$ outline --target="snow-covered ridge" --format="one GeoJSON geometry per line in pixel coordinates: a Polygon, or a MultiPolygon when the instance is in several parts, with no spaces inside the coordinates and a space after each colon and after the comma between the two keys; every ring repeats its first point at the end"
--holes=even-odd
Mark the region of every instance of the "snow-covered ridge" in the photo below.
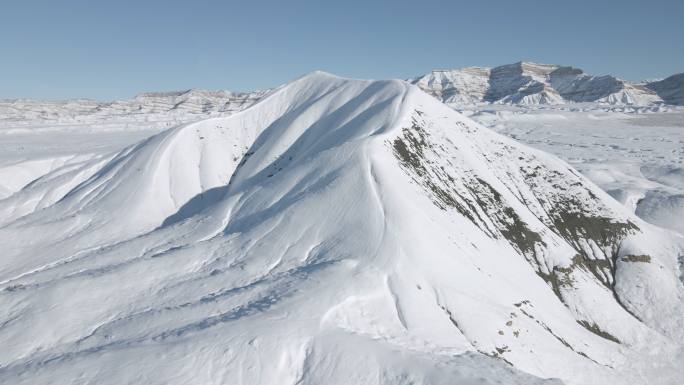
{"type": "Polygon", "coordinates": [[[0,274],[0,382],[18,384],[63,383],[230,384],[540,384],[547,383],[590,384],[677,383],[683,374],[684,292],[677,260],[684,250],[683,238],[645,223],[563,161],[498,134],[461,115],[407,82],[349,80],[318,72],[279,87],[239,113],[176,126],[109,156],[78,159],[51,167],[49,172],[0,202],[0,243],[4,248],[0,274]]]}
{"type": "Polygon", "coordinates": [[[528,105],[549,104],[588,103],[645,106],[657,104],[681,104],[684,86],[676,75],[660,82],[646,83],[632,83],[610,75],[596,76],[585,74],[582,70],[573,67],[525,62],[520,62],[493,68],[470,67],[461,69],[434,71],[410,81],[447,104],[454,106],[471,104],[494,103],[528,105]]]}
{"type": "Polygon", "coordinates": [[[251,106],[268,91],[242,92],[197,90],[193,89],[185,91],[141,93],[132,99],[109,102],[99,102],[91,100],[44,101],[26,100],[0,100],[0,127],[9,127],[13,128],[34,125],[36,121],[45,124],[92,124],[115,121],[119,124],[143,122],[147,129],[152,124],[162,127],[167,123],[173,124],[213,116],[227,115],[251,106]]]}

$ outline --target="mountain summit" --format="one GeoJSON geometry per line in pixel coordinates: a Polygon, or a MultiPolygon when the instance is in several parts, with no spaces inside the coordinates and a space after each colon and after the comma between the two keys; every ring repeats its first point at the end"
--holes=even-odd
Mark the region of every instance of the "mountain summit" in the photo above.
{"type": "Polygon", "coordinates": [[[677,259],[684,251],[684,239],[643,222],[558,158],[527,147],[476,124],[407,82],[350,80],[316,72],[277,88],[240,113],[177,126],[112,155],[58,168],[0,202],[0,242],[3,246],[3,263],[0,268],[0,342],[0,382],[18,384],[65,383],[230,384],[526,384],[549,383],[590,384],[677,383],[683,377],[684,291],[677,259]]]}

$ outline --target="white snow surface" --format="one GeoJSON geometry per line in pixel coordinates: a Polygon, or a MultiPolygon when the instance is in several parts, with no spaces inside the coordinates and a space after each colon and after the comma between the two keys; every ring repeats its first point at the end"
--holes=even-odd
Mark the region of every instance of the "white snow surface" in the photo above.
{"type": "Polygon", "coordinates": [[[684,150],[684,109],[677,107],[658,109],[607,108],[594,105],[586,105],[580,108],[555,107],[541,108],[529,108],[493,106],[476,111],[467,111],[471,118],[499,132],[562,158],[643,219],[684,234],[684,150]]]}
{"type": "MultiPolygon", "coordinates": [[[[78,383],[215,384],[547,384],[679,384],[684,376],[684,286],[678,258],[684,254],[684,236],[647,223],[560,159],[499,134],[457,112],[407,82],[350,80],[317,71],[271,91],[252,106],[231,115],[184,123],[151,136],[160,126],[98,132],[98,123],[77,125],[7,126],[1,131],[0,268],[0,382],[16,384],[78,383]]],[[[471,117],[528,143],[516,121],[562,121],[566,113],[480,112],[471,117]]],[[[677,170],[656,167],[640,171],[659,184],[681,188],[677,170]]]]}

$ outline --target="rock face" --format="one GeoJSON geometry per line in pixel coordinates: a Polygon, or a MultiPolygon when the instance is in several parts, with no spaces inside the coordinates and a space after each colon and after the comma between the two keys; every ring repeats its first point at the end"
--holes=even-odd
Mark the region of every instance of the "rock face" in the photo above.
{"type": "Polygon", "coordinates": [[[424,90],[430,90],[430,93],[447,104],[466,104],[471,103],[476,100],[483,100],[489,87],[489,78],[491,70],[487,68],[477,67],[469,67],[463,69],[440,71],[435,71],[422,77],[415,79],[414,83],[424,90]]]}
{"type": "Polygon", "coordinates": [[[556,92],[545,83],[546,78],[550,75],[548,74],[557,67],[553,66],[522,62],[519,63],[492,68],[489,80],[489,88],[483,100],[489,102],[498,102],[519,104],[537,104],[541,103],[554,104],[561,101],[556,92]]]}
{"type": "MultiPolygon", "coordinates": [[[[586,74],[581,70],[573,67],[523,62],[491,68],[470,68],[445,71],[434,71],[411,81],[425,91],[452,106],[457,105],[485,103],[496,103],[528,105],[578,103],[602,103],[616,105],[634,105],[643,106],[661,103],[675,104],[676,97],[664,98],[650,84],[634,84],[609,75],[595,76],[586,74]]],[[[684,88],[681,83],[673,80],[660,88],[670,88],[669,93],[683,92],[684,88]]]]}
{"type": "Polygon", "coordinates": [[[669,104],[680,105],[684,105],[684,73],[677,74],[660,81],[650,83],[645,86],[657,93],[659,97],[669,104]]]}
{"type": "Polygon", "coordinates": [[[406,82],[350,80],[315,72],[272,91],[242,113],[180,125],[107,157],[57,169],[0,202],[0,243],[4,248],[0,269],[0,382],[16,384],[65,383],[230,384],[535,384],[548,383],[589,384],[678,383],[682,377],[682,342],[684,338],[684,294],[677,258],[684,253],[684,240],[643,222],[558,158],[529,148],[478,125],[406,82]]]}

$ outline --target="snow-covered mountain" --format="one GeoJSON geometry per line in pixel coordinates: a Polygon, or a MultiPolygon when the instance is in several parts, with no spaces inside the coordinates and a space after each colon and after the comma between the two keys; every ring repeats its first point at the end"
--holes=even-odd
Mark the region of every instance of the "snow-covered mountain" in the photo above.
{"type": "Polygon", "coordinates": [[[230,114],[250,106],[267,92],[259,91],[238,93],[227,91],[188,90],[175,92],[156,92],[139,94],[134,99],[110,102],[99,102],[90,100],[47,101],[25,100],[0,100],[0,127],[20,127],[24,125],[35,125],[36,121],[52,125],[57,125],[105,123],[115,121],[121,124],[128,123],[132,124],[143,123],[146,127],[153,123],[161,126],[165,123],[176,123],[200,119],[209,116],[217,116],[230,114]]]}
{"type": "Polygon", "coordinates": [[[453,106],[468,104],[491,103],[516,104],[526,105],[580,103],[596,103],[618,105],[636,105],[643,106],[661,103],[680,104],[681,100],[672,95],[684,92],[684,85],[673,76],[665,83],[650,83],[642,84],[632,83],[609,75],[595,76],[586,74],[581,70],[573,67],[523,62],[491,68],[473,67],[451,70],[435,71],[411,80],[412,83],[446,103],[453,106]]]}
{"type": "Polygon", "coordinates": [[[660,81],[648,83],[646,86],[658,94],[666,103],[676,105],[684,105],[684,73],[674,75],[660,81]]]}
{"type": "Polygon", "coordinates": [[[548,383],[587,384],[680,383],[684,372],[684,285],[677,257],[684,254],[684,238],[646,223],[559,159],[497,134],[465,117],[405,81],[355,81],[317,72],[275,89],[241,113],[179,125],[114,154],[80,160],[55,169],[0,202],[0,244],[4,245],[0,273],[0,382],[16,384],[69,383],[230,384],[525,384],[548,383]]]}
{"type": "Polygon", "coordinates": [[[468,67],[460,69],[441,71],[435,71],[412,80],[411,82],[417,85],[422,89],[445,103],[450,105],[471,104],[485,99],[489,86],[489,79],[492,69],[480,67],[468,67]]]}

